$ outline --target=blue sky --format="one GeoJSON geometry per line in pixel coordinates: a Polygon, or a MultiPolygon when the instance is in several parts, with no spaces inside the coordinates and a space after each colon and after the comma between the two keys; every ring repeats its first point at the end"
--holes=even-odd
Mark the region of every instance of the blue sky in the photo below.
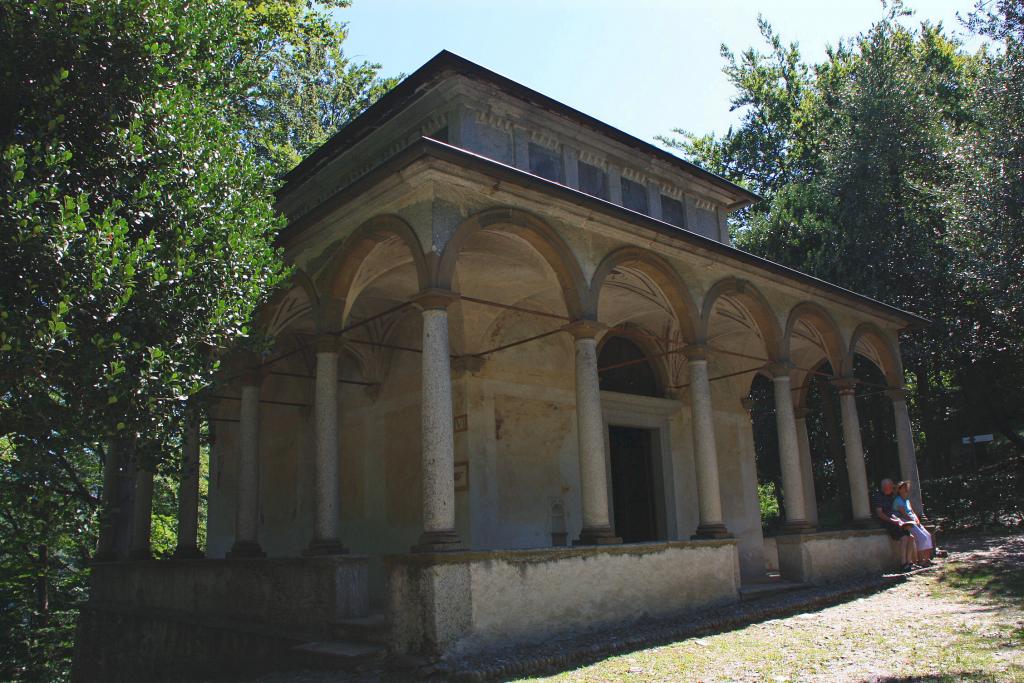
{"type": "MultiPolygon", "coordinates": [[[[804,54],[813,61],[824,56],[826,45],[862,31],[883,14],[881,0],[716,0],[508,0],[356,0],[338,16],[349,24],[347,55],[381,63],[385,74],[410,73],[442,49],[449,50],[645,140],[679,127],[695,132],[724,131],[737,117],[729,112],[730,87],[723,74],[719,47],[723,42],[737,52],[752,45],[762,45],[756,26],[756,16],[761,13],[785,39],[798,41],[804,54]]],[[[974,0],[908,0],[907,6],[917,11],[914,20],[942,21],[953,33],[964,33],[955,15],[970,11],[974,0]]]]}

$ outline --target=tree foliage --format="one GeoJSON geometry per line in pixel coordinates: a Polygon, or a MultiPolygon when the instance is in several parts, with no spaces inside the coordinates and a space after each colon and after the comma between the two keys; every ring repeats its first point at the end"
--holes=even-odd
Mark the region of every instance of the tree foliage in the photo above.
{"type": "Polygon", "coordinates": [[[0,0],[0,204],[0,240],[6,274],[0,286],[0,541],[0,679],[55,680],[65,675],[71,624],[94,540],[100,464],[109,443],[116,442],[141,466],[158,471],[155,534],[158,549],[172,542],[174,496],[168,493],[176,472],[181,420],[188,401],[211,382],[224,349],[257,342],[248,327],[253,311],[288,274],[273,241],[282,224],[272,205],[277,176],[383,92],[391,83],[377,77],[377,65],[347,61],[341,47],[345,28],[332,17],[347,1],[319,5],[300,0],[190,2],[186,0],[0,0]]]}
{"type": "Polygon", "coordinates": [[[991,40],[979,53],[969,53],[939,25],[915,23],[900,2],[889,3],[884,16],[861,34],[838,42],[819,64],[807,64],[795,44],[786,44],[763,18],[759,24],[768,49],[744,51],[738,58],[724,46],[725,72],[736,89],[732,108],[743,110],[739,125],[720,136],[699,136],[680,131],[663,141],[695,161],[761,194],[766,200],[738,216],[732,226],[737,246],[929,318],[931,324],[904,337],[903,354],[923,443],[925,473],[939,474],[954,466],[959,436],[996,430],[1021,446],[1018,431],[1024,419],[1024,364],[1020,346],[1024,337],[1024,293],[1020,280],[1024,234],[1022,218],[1024,203],[1024,72],[1020,2],[982,2],[968,24],[991,40]]]}

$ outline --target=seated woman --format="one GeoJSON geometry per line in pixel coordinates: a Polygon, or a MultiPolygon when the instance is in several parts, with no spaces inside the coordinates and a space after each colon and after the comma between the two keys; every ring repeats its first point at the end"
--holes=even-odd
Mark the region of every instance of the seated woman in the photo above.
{"type": "Polygon", "coordinates": [[[893,501],[893,513],[908,524],[904,527],[909,529],[915,541],[917,549],[917,563],[923,565],[931,564],[931,558],[933,551],[933,542],[931,534],[921,525],[920,520],[914,511],[909,498],[911,485],[909,481],[902,481],[897,484],[897,494],[893,501]]]}

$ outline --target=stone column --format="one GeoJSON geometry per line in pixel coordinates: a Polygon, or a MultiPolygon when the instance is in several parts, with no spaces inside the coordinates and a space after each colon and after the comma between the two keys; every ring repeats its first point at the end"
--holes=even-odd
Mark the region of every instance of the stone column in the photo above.
{"type": "Polygon", "coordinates": [[[107,447],[103,467],[102,515],[96,554],[94,560],[101,562],[112,561],[116,559],[116,541],[118,520],[120,516],[118,487],[120,479],[120,458],[121,454],[116,441],[112,439],[107,447]]]}
{"type": "Polygon", "coordinates": [[[239,432],[239,460],[236,504],[235,541],[227,556],[231,558],[264,557],[264,553],[258,542],[259,510],[259,449],[260,409],[259,405],[260,387],[262,378],[259,373],[254,372],[246,375],[242,378],[239,432]]]}
{"type": "Polygon", "coordinates": [[[422,446],[423,532],[412,552],[434,552],[461,549],[462,545],[455,528],[454,441],[451,366],[447,309],[457,298],[452,292],[431,289],[422,291],[415,300],[422,312],[422,398],[421,402],[422,446]]]}
{"type": "Polygon", "coordinates": [[[621,538],[615,536],[610,523],[606,461],[605,430],[601,405],[596,346],[596,335],[605,327],[598,322],[587,320],[577,320],[566,328],[575,338],[575,376],[578,453],[581,483],[582,525],[579,539],[575,541],[575,545],[608,545],[622,543],[621,538]]]}
{"type": "Polygon", "coordinates": [[[800,461],[803,486],[806,517],[809,524],[813,526],[817,525],[818,517],[812,459],[810,448],[806,419],[808,412],[807,408],[795,408],[794,411],[800,455],[800,461]]]}
{"type": "Polygon", "coordinates": [[[922,502],[922,495],[911,422],[906,402],[906,389],[901,387],[888,389],[887,393],[893,403],[894,419],[900,466],[902,478],[911,482],[911,501],[915,510],[923,522],[927,521],[922,502]]]}
{"type": "Polygon", "coordinates": [[[799,441],[792,399],[790,376],[791,366],[787,363],[776,363],[768,369],[773,378],[777,433],[786,520],[782,530],[785,533],[800,533],[813,529],[807,521],[799,441]]]}
{"type": "Polygon", "coordinates": [[[855,393],[856,378],[846,377],[833,380],[838,392],[842,422],[848,478],[849,479],[853,520],[854,526],[869,527],[874,526],[869,507],[869,493],[855,393]]]}
{"type": "Polygon", "coordinates": [[[699,513],[699,523],[694,538],[725,538],[730,536],[723,520],[712,402],[707,362],[706,347],[699,345],[690,345],[685,350],[689,368],[693,442],[698,491],[699,513]]]}
{"type": "Polygon", "coordinates": [[[145,560],[152,559],[151,543],[153,481],[153,472],[146,470],[140,463],[136,469],[135,477],[131,541],[129,555],[129,559],[136,560],[145,560]]]}
{"type": "Polygon", "coordinates": [[[315,495],[314,536],[304,554],[311,555],[341,554],[347,552],[340,542],[340,524],[341,502],[339,471],[340,465],[339,451],[338,404],[338,338],[334,335],[323,335],[317,340],[315,392],[316,444],[315,469],[315,495]]]}
{"type": "Polygon", "coordinates": [[[179,494],[178,537],[174,557],[181,559],[195,559],[202,558],[203,554],[198,546],[200,462],[199,414],[194,410],[189,410],[185,418],[182,445],[182,464],[179,494]]]}

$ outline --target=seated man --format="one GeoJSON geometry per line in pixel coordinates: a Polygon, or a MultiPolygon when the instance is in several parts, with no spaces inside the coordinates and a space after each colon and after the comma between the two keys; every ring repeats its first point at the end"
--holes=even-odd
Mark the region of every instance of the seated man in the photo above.
{"type": "Polygon", "coordinates": [[[883,479],[880,483],[880,491],[875,493],[872,497],[871,506],[875,516],[881,526],[887,530],[891,538],[899,542],[899,557],[902,571],[910,571],[917,556],[916,543],[906,523],[893,512],[893,503],[895,496],[895,489],[894,482],[890,479],[883,479]]]}

